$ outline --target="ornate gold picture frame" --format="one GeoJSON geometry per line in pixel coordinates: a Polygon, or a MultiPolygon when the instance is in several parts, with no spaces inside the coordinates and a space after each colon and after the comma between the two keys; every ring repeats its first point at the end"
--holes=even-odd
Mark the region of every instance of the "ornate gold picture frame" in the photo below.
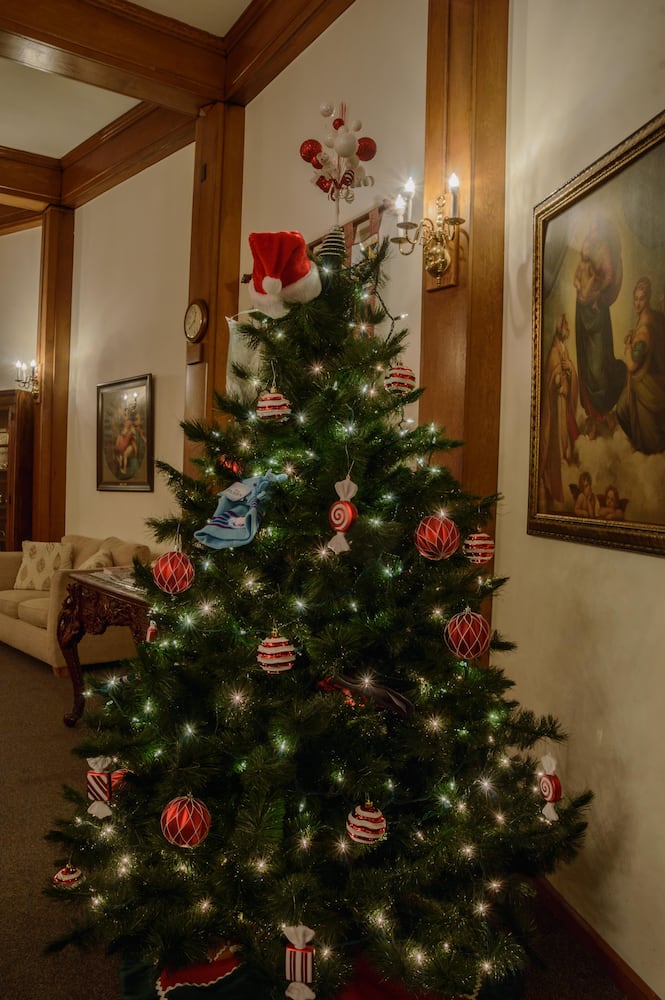
{"type": "Polygon", "coordinates": [[[148,374],[131,378],[97,385],[97,491],[154,491],[154,442],[152,396],[152,376],[148,374]]]}

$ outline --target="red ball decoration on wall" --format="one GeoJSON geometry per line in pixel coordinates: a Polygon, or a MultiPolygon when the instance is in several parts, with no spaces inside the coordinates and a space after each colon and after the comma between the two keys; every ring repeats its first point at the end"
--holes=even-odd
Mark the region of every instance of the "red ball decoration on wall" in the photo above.
{"type": "Polygon", "coordinates": [[[156,559],[153,565],[152,570],[153,579],[159,588],[166,593],[172,595],[179,594],[187,590],[193,583],[195,574],[193,566],[189,557],[178,550],[165,553],[156,559]]]}
{"type": "Polygon", "coordinates": [[[377,144],[372,138],[366,137],[361,137],[358,141],[358,145],[356,154],[361,161],[370,161],[376,155],[377,149],[377,144]]]}
{"type": "Polygon", "coordinates": [[[558,802],[562,797],[562,788],[560,780],[556,774],[544,774],[540,779],[539,785],[541,793],[546,802],[551,803],[558,802]]]}
{"type": "Polygon", "coordinates": [[[490,627],[486,620],[480,615],[467,609],[466,611],[453,616],[448,623],[444,631],[445,642],[451,652],[460,658],[470,660],[474,659],[483,655],[489,647],[490,639],[490,627]]]}
{"type": "Polygon", "coordinates": [[[463,545],[463,553],[470,562],[477,565],[483,564],[492,561],[494,554],[494,542],[490,535],[483,532],[478,532],[468,536],[463,545]]]}
{"type": "Polygon", "coordinates": [[[210,830],[211,822],[211,816],[204,803],[190,795],[173,798],[165,807],[161,816],[161,829],[164,836],[169,842],[178,847],[193,847],[201,843],[207,836],[210,830]]]}
{"type": "Polygon", "coordinates": [[[436,561],[448,558],[458,549],[460,541],[460,533],[456,524],[448,516],[432,515],[422,519],[415,532],[415,543],[419,553],[426,558],[436,561]]]}
{"type": "Polygon", "coordinates": [[[300,147],[300,157],[306,162],[312,163],[313,159],[322,151],[322,145],[317,139],[308,139],[303,141],[300,147]]]}

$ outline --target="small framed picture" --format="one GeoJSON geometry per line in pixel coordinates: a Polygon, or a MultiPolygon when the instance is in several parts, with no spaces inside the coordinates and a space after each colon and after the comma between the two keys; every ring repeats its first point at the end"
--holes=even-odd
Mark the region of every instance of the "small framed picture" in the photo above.
{"type": "Polygon", "coordinates": [[[97,385],[97,491],[138,491],[151,492],[154,488],[154,442],[152,396],[152,375],[147,374],[136,377],[97,385]]]}

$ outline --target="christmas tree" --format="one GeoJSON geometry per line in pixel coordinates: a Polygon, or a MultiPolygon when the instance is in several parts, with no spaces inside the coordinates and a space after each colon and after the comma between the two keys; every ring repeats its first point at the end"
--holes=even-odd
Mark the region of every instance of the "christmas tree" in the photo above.
{"type": "Polygon", "coordinates": [[[396,980],[420,995],[485,997],[526,963],[532,878],[573,857],[580,846],[589,794],[563,796],[554,761],[541,756],[563,737],[556,719],[537,717],[509,697],[511,682],[493,661],[512,647],[487,625],[487,601],[504,582],[491,574],[492,540],[483,530],[498,499],[466,493],[445,466],[445,453],[455,445],[440,428],[408,423],[404,408],[420,398],[414,374],[400,363],[407,333],[387,308],[383,280],[387,242],[349,265],[340,236],[332,231],[315,260],[306,255],[300,234],[252,234],[254,311],[236,331],[251,349],[257,365],[235,366],[236,392],[216,395],[218,421],[184,423],[184,431],[200,447],[196,478],[161,463],[177,502],[178,514],[151,522],[158,541],[173,545],[151,568],[135,566],[136,581],[145,589],[153,626],[127,676],[100,680],[78,753],[89,762],[88,790],[68,790],[76,811],[50,834],[62,847],[53,895],[81,903],[75,928],[56,944],[103,942],[143,969],[153,997],[156,977],[194,968],[181,982],[216,982],[209,996],[330,1000],[344,995],[359,957],[382,979],[396,980]]]}

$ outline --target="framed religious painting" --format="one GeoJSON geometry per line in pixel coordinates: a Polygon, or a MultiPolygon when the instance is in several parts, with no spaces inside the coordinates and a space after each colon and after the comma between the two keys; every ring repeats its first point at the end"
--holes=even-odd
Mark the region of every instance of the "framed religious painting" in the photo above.
{"type": "Polygon", "coordinates": [[[140,491],[151,492],[154,488],[154,444],[152,390],[152,376],[148,374],[136,377],[97,385],[97,491],[140,491]]]}
{"type": "Polygon", "coordinates": [[[665,556],[665,197],[665,113],[659,115],[534,208],[534,255],[532,394],[528,533],[665,556]]]}

